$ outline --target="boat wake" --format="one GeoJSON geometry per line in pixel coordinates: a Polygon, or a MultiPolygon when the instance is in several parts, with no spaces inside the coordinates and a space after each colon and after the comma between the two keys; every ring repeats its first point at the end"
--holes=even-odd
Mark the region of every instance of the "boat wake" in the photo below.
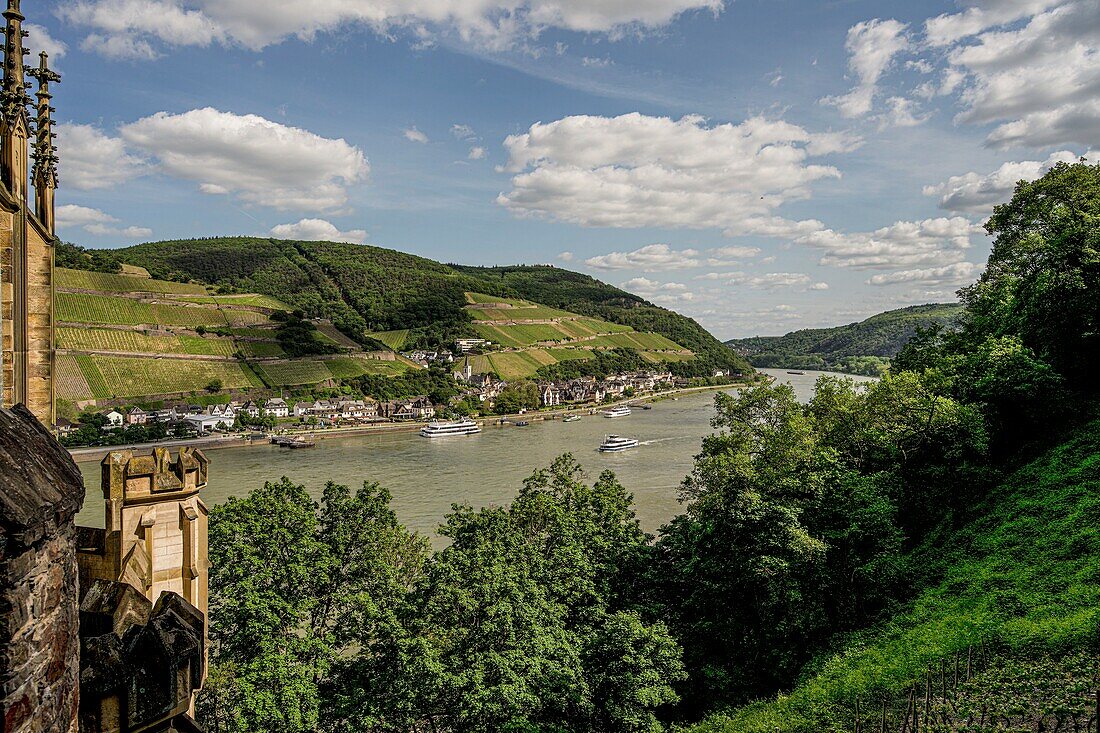
{"type": "Polygon", "coordinates": [[[640,442],[638,445],[643,446],[653,445],[666,442],[680,441],[690,439],[685,436],[683,437],[671,437],[654,439],[640,442]]]}

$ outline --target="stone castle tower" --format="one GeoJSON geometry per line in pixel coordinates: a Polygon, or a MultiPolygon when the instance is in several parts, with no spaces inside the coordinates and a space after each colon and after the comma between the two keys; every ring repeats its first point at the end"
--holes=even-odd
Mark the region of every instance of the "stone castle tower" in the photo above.
{"type": "Polygon", "coordinates": [[[54,196],[57,185],[57,158],[53,132],[50,82],[60,82],[60,77],[48,68],[47,55],[42,52],[38,66],[27,71],[24,65],[24,17],[20,11],[20,0],[7,0],[3,78],[0,90],[0,358],[0,406],[7,407],[23,402],[37,418],[49,426],[54,423],[53,354],[54,345],[53,280],[55,235],[54,196]],[[28,76],[38,80],[37,102],[32,116],[28,76]]]}
{"type": "Polygon", "coordinates": [[[130,584],[154,603],[163,593],[174,592],[196,607],[205,616],[207,609],[207,509],[198,494],[207,484],[208,460],[200,450],[183,447],[174,459],[166,448],[155,448],[150,454],[136,455],[131,451],[112,452],[102,460],[102,487],[105,503],[105,529],[81,528],[80,569],[81,587],[90,588],[96,579],[130,584]]]}

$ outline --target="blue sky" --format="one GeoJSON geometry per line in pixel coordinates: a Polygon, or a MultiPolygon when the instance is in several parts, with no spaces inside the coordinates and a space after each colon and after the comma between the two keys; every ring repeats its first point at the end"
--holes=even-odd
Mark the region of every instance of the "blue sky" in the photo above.
{"type": "Polygon", "coordinates": [[[947,299],[979,274],[990,244],[979,225],[1019,178],[1034,178],[1055,162],[1085,154],[1100,136],[1100,0],[983,0],[965,3],[752,0],[328,0],[324,4],[289,0],[68,0],[26,6],[33,50],[48,49],[65,80],[56,88],[61,158],[60,235],[84,245],[116,247],[151,240],[233,234],[344,239],[470,264],[551,263],[585,272],[692,316],[723,338],[853,321],[888,308],[947,299]]]}

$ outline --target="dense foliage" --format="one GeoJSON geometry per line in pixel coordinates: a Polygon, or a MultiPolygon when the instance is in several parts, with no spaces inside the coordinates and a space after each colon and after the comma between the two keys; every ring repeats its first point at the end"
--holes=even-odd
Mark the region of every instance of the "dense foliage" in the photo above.
{"type": "Polygon", "coordinates": [[[359,393],[380,401],[421,396],[427,396],[435,404],[447,404],[458,392],[457,386],[449,370],[441,366],[435,365],[425,369],[408,370],[396,376],[364,375],[348,381],[349,387],[359,393]]]}
{"type": "Polygon", "coordinates": [[[592,278],[550,266],[487,268],[446,265],[416,256],[370,246],[322,242],[304,242],[241,237],[185,240],[144,244],[111,253],[121,261],[146,267],[154,277],[171,280],[199,281],[217,285],[222,292],[258,292],[279,298],[312,317],[327,317],[346,334],[364,344],[366,333],[409,329],[404,348],[432,348],[451,343],[456,337],[475,336],[463,294],[468,291],[520,298],[661,334],[697,353],[698,359],[670,364],[671,369],[685,376],[711,376],[716,369],[750,372],[747,361],[727,349],[696,322],[592,278]]]}
{"type": "Polygon", "coordinates": [[[587,485],[574,461],[567,457],[532,475],[509,507],[476,510],[457,505],[440,531],[452,544],[431,556],[425,539],[410,534],[396,522],[385,491],[369,484],[356,493],[329,483],[318,504],[302,488],[285,479],[214,509],[210,522],[213,667],[199,704],[209,731],[373,731],[456,730],[480,732],[558,730],[640,733],[656,730],[655,710],[677,699],[672,686],[683,677],[678,648],[662,622],[649,623],[624,605],[637,557],[645,551],[646,539],[633,515],[630,497],[609,473],[587,485]]]}
{"type": "MultiPolygon", "coordinates": [[[[854,701],[896,697],[925,684],[926,711],[933,703],[929,667],[976,644],[1008,649],[1006,661],[985,665],[951,712],[1005,703],[1015,715],[1044,689],[1094,692],[1078,674],[1100,655],[1100,430],[1081,356],[1092,351],[1099,295],[1095,276],[1100,166],[1058,166],[996,210],[988,228],[996,237],[989,273],[964,294],[968,308],[957,330],[924,329],[907,345],[882,380],[863,386],[841,378],[822,378],[813,399],[802,405],[789,387],[758,384],[716,399],[715,433],[706,439],[681,490],[686,510],[650,539],[637,527],[629,495],[610,473],[589,485],[570,456],[533,475],[508,507],[456,507],[439,532],[451,544],[434,554],[396,523],[382,490],[368,486],[357,496],[329,485],[319,505],[286,479],[213,511],[211,525],[214,667],[203,708],[212,731],[660,731],[665,722],[700,723],[699,732],[850,730],[854,701]],[[1042,658],[1087,662],[1043,665],[1042,658]]],[[[948,708],[946,672],[941,670],[942,708],[948,708]]]]}
{"type": "Polygon", "coordinates": [[[292,312],[275,312],[271,317],[278,325],[275,332],[276,339],[283,350],[288,356],[295,357],[336,353],[341,350],[336,345],[318,338],[317,326],[305,318],[305,313],[299,310],[292,312]]]}
{"type": "Polygon", "coordinates": [[[59,241],[55,248],[55,267],[115,274],[122,271],[122,263],[109,252],[100,250],[91,250],[69,242],[59,241]]]}
{"type": "Polygon", "coordinates": [[[957,304],[936,304],[909,307],[878,314],[861,322],[831,328],[798,330],[778,337],[756,337],[731,340],[726,345],[748,358],[754,367],[792,369],[821,369],[876,376],[884,372],[890,361],[920,329],[938,326],[951,329],[962,315],[963,307],[957,304]]]}

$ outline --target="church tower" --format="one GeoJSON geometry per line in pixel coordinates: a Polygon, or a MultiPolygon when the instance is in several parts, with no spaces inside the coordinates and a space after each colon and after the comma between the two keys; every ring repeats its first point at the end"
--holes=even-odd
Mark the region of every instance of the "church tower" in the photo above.
{"type": "Polygon", "coordinates": [[[24,39],[28,35],[21,25],[25,19],[20,10],[20,0],[6,0],[3,80],[0,89],[0,358],[0,407],[23,403],[47,426],[54,422],[54,322],[53,283],[55,232],[54,194],[57,184],[57,159],[53,133],[50,82],[60,82],[60,77],[48,68],[46,54],[41,54],[39,66],[27,73],[24,66],[24,39]],[[33,123],[29,112],[28,75],[38,79],[37,107],[33,123]],[[30,192],[32,173],[29,166],[32,142],[34,151],[34,204],[30,192]]]}

